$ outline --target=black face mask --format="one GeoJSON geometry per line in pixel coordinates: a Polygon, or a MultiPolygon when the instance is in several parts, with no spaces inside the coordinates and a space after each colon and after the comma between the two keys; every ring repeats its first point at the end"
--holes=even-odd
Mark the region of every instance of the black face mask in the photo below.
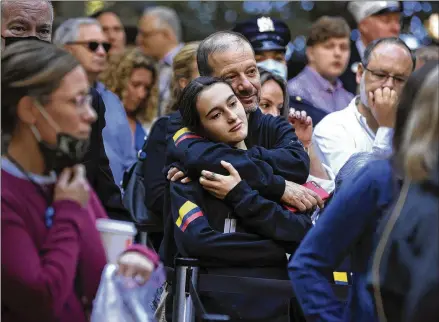
{"type": "Polygon", "coordinates": [[[39,147],[44,159],[47,172],[54,170],[58,176],[63,170],[65,168],[71,167],[82,162],[86,153],[87,153],[89,145],[89,139],[78,139],[68,134],[62,133],[57,133],[57,141],[56,145],[51,145],[42,140],[39,140],[39,147]]]}
{"type": "Polygon", "coordinates": [[[67,133],[63,133],[53,119],[47,113],[39,102],[35,101],[36,105],[42,115],[57,132],[57,140],[55,145],[49,144],[41,139],[41,135],[34,125],[31,126],[31,129],[38,142],[41,153],[42,153],[45,164],[46,172],[54,171],[59,175],[63,170],[65,168],[71,167],[82,162],[86,153],[87,153],[89,145],[89,139],[78,139],[67,133]]]}
{"type": "Polygon", "coordinates": [[[5,47],[6,47],[14,43],[19,41],[30,40],[34,40],[41,41],[46,43],[50,43],[49,41],[43,40],[35,36],[19,37],[4,37],[2,36],[5,42],[5,47]]]}

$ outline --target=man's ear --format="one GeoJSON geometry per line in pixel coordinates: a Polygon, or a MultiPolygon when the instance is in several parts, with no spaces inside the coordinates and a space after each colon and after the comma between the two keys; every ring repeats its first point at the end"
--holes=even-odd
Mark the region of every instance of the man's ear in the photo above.
{"type": "Polygon", "coordinates": [[[359,63],[358,66],[356,74],[356,80],[357,84],[360,84],[361,80],[362,77],[365,70],[363,65],[361,64],[363,63],[359,63]]]}
{"type": "Polygon", "coordinates": [[[17,106],[17,116],[20,121],[29,125],[35,124],[37,119],[37,116],[39,112],[37,108],[35,107],[34,103],[34,99],[29,96],[24,96],[26,97],[21,98],[18,103],[17,106]]]}

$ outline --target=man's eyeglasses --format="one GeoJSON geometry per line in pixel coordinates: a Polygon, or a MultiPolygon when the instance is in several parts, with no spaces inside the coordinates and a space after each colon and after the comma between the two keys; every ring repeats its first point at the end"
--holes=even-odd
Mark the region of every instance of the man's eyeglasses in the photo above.
{"type": "Polygon", "coordinates": [[[401,76],[396,76],[392,75],[379,71],[375,71],[371,70],[366,67],[364,67],[364,69],[370,72],[377,81],[380,81],[384,82],[388,80],[389,78],[393,78],[394,81],[399,84],[403,84],[407,81],[407,77],[401,76]]]}
{"type": "Polygon", "coordinates": [[[73,45],[77,44],[82,45],[86,45],[90,51],[95,52],[96,52],[100,45],[101,46],[104,48],[104,49],[107,54],[111,48],[111,44],[107,42],[99,42],[91,41],[89,42],[69,42],[66,44],[73,45]]]}

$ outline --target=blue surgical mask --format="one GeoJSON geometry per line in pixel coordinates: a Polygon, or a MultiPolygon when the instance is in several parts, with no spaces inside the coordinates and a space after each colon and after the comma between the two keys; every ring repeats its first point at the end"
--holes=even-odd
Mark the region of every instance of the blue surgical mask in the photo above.
{"type": "Polygon", "coordinates": [[[287,79],[287,66],[284,64],[280,62],[273,59],[268,59],[257,63],[257,66],[266,69],[266,70],[275,74],[281,77],[286,81],[287,79]]]}

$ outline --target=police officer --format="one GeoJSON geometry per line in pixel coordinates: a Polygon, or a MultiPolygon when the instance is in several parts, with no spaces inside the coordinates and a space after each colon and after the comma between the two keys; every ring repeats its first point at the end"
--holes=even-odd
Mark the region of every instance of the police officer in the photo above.
{"type": "Polygon", "coordinates": [[[255,52],[255,57],[258,66],[277,74],[287,81],[287,67],[286,58],[285,58],[287,46],[291,39],[289,28],[283,21],[268,17],[258,17],[239,23],[231,30],[245,36],[249,41],[255,52]]]}
{"type": "MultiPolygon", "coordinates": [[[[263,68],[282,77],[286,82],[288,74],[286,55],[287,46],[291,39],[289,27],[283,21],[268,17],[261,17],[250,19],[239,23],[231,30],[245,36],[249,41],[255,52],[255,57],[258,66],[263,68]]],[[[289,103],[289,107],[293,108],[298,111],[305,111],[313,120],[314,127],[327,113],[321,111],[314,107],[311,103],[304,100],[299,96],[290,96],[289,103]]]]}

